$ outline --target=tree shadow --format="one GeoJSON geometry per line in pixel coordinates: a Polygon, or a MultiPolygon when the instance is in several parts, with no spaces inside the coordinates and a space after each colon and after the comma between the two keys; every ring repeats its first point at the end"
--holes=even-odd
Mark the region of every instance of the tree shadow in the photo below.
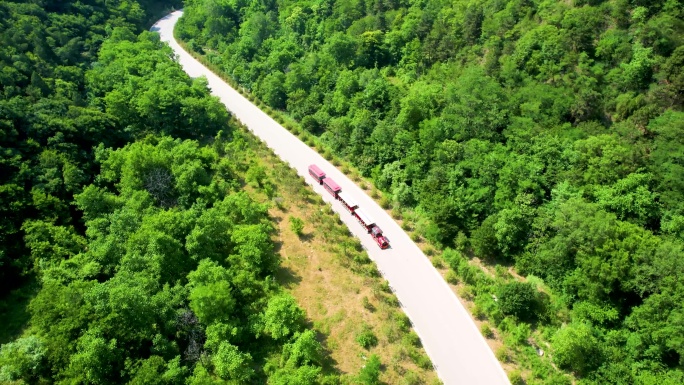
{"type": "Polygon", "coordinates": [[[308,242],[312,241],[315,235],[314,233],[303,233],[297,237],[303,242],[308,242]]]}
{"type": "Polygon", "coordinates": [[[301,282],[301,276],[297,275],[294,271],[286,267],[280,266],[276,271],[274,276],[277,282],[285,288],[289,289],[301,282]]]}
{"type": "Polygon", "coordinates": [[[30,314],[28,310],[28,303],[35,297],[39,290],[39,285],[32,274],[19,288],[12,291],[0,299],[0,317],[3,321],[3,326],[0,330],[0,344],[5,344],[20,336],[30,319],[30,314]]]}
{"type": "Polygon", "coordinates": [[[323,348],[322,355],[321,365],[323,374],[328,374],[341,375],[342,373],[338,368],[338,363],[332,356],[332,350],[328,347],[327,340],[328,336],[315,329],[312,324],[308,319],[307,321],[307,328],[313,330],[316,334],[316,338],[323,348]]]}

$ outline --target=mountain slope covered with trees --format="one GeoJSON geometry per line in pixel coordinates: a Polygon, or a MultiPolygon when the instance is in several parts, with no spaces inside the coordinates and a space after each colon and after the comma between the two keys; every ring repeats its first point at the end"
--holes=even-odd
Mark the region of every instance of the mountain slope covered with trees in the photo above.
{"type": "MultiPolygon", "coordinates": [[[[90,1],[21,1],[0,3],[0,211],[0,316],[1,320],[0,382],[4,384],[88,383],[177,384],[310,384],[337,380],[337,375],[322,374],[325,354],[315,332],[305,327],[305,314],[272,277],[279,262],[271,236],[274,230],[267,208],[243,189],[245,140],[218,99],[210,95],[204,79],[190,79],[173,59],[172,49],[161,43],[157,34],[144,31],[146,22],[154,16],[142,9],[158,10],[175,3],[94,0],[90,1]],[[16,300],[18,291],[31,300],[16,300]],[[14,318],[26,307],[26,318],[14,318]]],[[[367,374],[377,382],[379,369],[367,374]]]]}
{"type": "MultiPolygon", "coordinates": [[[[446,249],[444,259],[457,270],[462,270],[462,256],[474,255],[494,264],[512,267],[532,281],[543,282],[545,293],[529,293],[526,287],[506,285],[496,293],[521,300],[498,304],[492,299],[493,289],[482,284],[475,289],[486,315],[502,328],[510,318],[532,325],[547,335],[556,366],[587,384],[678,384],[684,382],[684,285],[679,278],[684,272],[684,6],[677,0],[578,0],[565,2],[537,0],[308,1],[304,0],[258,1],[188,0],[177,31],[179,37],[272,107],[287,112],[336,153],[347,158],[392,197],[395,206],[411,209],[430,219],[422,231],[429,240],[446,249]],[[535,300],[532,307],[526,299],[542,295],[551,301],[535,300]]],[[[566,379],[535,371],[528,376],[528,383],[565,383],[566,379]]]]}

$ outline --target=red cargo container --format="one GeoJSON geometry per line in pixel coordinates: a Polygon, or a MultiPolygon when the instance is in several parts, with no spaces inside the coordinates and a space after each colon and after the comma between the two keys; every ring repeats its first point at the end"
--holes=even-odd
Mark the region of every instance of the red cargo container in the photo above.
{"type": "Polygon", "coordinates": [[[338,198],[338,194],[341,190],[340,186],[330,178],[328,177],[327,177],[323,179],[322,183],[324,188],[334,196],[337,200],[338,198]]]}
{"type": "Polygon", "coordinates": [[[308,167],[309,174],[315,179],[316,179],[319,184],[322,184],[323,179],[324,179],[326,174],[317,166],[313,164],[308,167]]]}

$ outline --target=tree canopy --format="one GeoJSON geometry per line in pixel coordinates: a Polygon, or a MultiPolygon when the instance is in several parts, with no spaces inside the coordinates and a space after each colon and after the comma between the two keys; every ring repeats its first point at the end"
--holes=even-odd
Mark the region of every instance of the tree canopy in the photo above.
{"type": "MultiPolygon", "coordinates": [[[[0,341],[0,383],[183,384],[293,383],[290,378],[316,383],[322,370],[323,350],[314,333],[305,327],[303,310],[272,278],[280,262],[271,238],[274,228],[265,204],[257,203],[253,194],[242,190],[244,140],[234,140],[237,128],[217,98],[211,96],[205,79],[190,79],[155,33],[143,31],[146,22],[162,8],[181,5],[177,2],[89,1],[3,2],[0,6],[0,193],[0,311],[6,312],[5,296],[10,290],[36,282],[36,294],[27,304],[28,320],[21,331],[5,332],[14,340],[0,341]]],[[[218,31],[231,24],[228,20],[211,28],[218,31]]]]}

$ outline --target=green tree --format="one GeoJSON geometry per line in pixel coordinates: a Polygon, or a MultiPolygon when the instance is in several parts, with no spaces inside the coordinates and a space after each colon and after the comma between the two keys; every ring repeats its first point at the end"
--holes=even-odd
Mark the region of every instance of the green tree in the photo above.
{"type": "Polygon", "coordinates": [[[39,338],[35,336],[28,336],[9,343],[5,344],[0,347],[0,381],[7,382],[12,382],[22,380],[27,381],[36,381],[43,375],[46,368],[46,348],[44,342],[39,338]]]}
{"type": "Polygon", "coordinates": [[[269,299],[266,309],[262,316],[264,332],[276,340],[281,340],[289,337],[295,333],[301,330],[304,319],[304,312],[298,306],[294,298],[288,294],[280,294],[269,299]]]}
{"type": "Polygon", "coordinates": [[[555,363],[561,367],[573,371],[582,377],[601,365],[602,360],[601,342],[595,334],[595,332],[591,325],[586,323],[572,323],[558,330],[552,339],[552,347],[554,354],[553,358],[555,363]]]}
{"type": "Polygon", "coordinates": [[[232,294],[231,277],[226,269],[220,266],[216,262],[206,259],[200,262],[196,270],[188,274],[188,280],[190,307],[202,323],[206,325],[225,320],[230,318],[236,306],[235,300],[232,294]]]}
{"type": "Polygon", "coordinates": [[[221,342],[217,350],[212,357],[212,361],[216,374],[223,379],[244,382],[248,381],[254,374],[253,369],[250,367],[252,359],[250,354],[241,353],[237,347],[226,342],[221,342]]]}
{"type": "Polygon", "coordinates": [[[317,341],[315,332],[311,330],[306,330],[293,336],[293,342],[284,345],[283,350],[283,355],[281,361],[281,366],[286,367],[297,367],[305,365],[321,365],[322,361],[323,348],[319,342],[317,341]]]}
{"type": "Polygon", "coordinates": [[[534,320],[537,315],[537,291],[535,286],[529,283],[519,282],[511,282],[499,286],[496,291],[497,295],[497,304],[502,313],[515,316],[522,320],[534,320]]]}

